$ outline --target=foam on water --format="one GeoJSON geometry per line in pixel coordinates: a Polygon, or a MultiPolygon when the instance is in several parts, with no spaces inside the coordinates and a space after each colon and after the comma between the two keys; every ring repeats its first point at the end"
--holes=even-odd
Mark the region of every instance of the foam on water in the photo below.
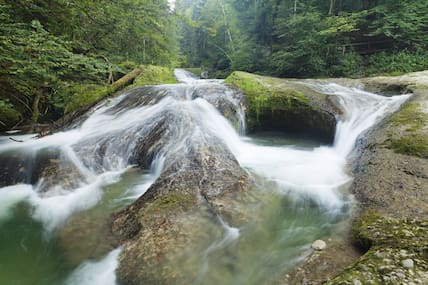
{"type": "Polygon", "coordinates": [[[82,187],[70,191],[66,191],[60,188],[49,191],[48,196],[42,196],[35,194],[31,196],[29,201],[34,207],[33,218],[42,222],[47,232],[51,232],[61,225],[74,213],[89,209],[96,205],[101,199],[103,194],[102,187],[119,181],[120,176],[125,170],[118,172],[107,172],[100,175],[91,183],[82,185],[82,187]]]}
{"type": "Polygon", "coordinates": [[[89,261],[85,262],[78,267],[70,276],[66,281],[64,285],[116,285],[116,276],[115,271],[118,265],[118,258],[121,251],[121,247],[112,251],[106,256],[102,259],[98,261],[89,261]]]}
{"type": "Polygon", "coordinates": [[[34,192],[31,185],[25,185],[19,184],[21,185],[16,185],[0,188],[0,223],[5,220],[11,217],[12,214],[11,211],[16,204],[27,199],[32,196],[34,192]]]}

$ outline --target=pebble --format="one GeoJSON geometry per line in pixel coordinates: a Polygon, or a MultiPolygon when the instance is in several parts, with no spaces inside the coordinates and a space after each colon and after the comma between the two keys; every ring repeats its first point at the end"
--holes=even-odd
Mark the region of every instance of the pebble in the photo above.
{"type": "Polygon", "coordinates": [[[320,251],[324,250],[326,247],[326,243],[322,240],[316,240],[316,241],[312,243],[311,247],[315,250],[320,251]]]}
{"type": "Polygon", "coordinates": [[[353,285],[363,285],[361,281],[357,279],[353,281],[353,285]]]}
{"type": "Polygon", "coordinates": [[[401,262],[403,266],[404,267],[410,269],[414,267],[414,261],[411,259],[404,259],[406,260],[402,260],[402,262],[401,262]]]}

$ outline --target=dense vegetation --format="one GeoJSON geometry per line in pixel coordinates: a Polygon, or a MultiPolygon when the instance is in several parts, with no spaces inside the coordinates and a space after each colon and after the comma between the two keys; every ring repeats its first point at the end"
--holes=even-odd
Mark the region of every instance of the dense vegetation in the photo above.
{"type": "Polygon", "coordinates": [[[182,30],[181,49],[187,66],[202,66],[219,74],[226,74],[234,70],[241,70],[288,77],[339,76],[358,76],[381,73],[397,73],[428,69],[428,0],[332,0],[328,1],[310,0],[177,0],[177,13],[182,15],[182,30]]]}
{"type": "Polygon", "coordinates": [[[209,71],[212,77],[227,76],[231,71],[238,70],[287,77],[359,76],[371,74],[387,73],[391,74],[428,69],[428,0],[334,0],[326,1],[304,0],[177,0],[173,12],[165,0],[0,0],[0,131],[9,128],[18,123],[23,124],[54,121],[61,116],[110,93],[109,87],[112,82],[141,64],[194,67],[209,71]]]}
{"type": "Polygon", "coordinates": [[[89,0],[0,0],[0,130],[8,128],[20,121],[24,123],[48,122],[56,119],[72,108],[87,94],[92,98],[99,94],[107,94],[109,84],[140,64],[149,64],[170,65],[174,60],[176,52],[175,28],[167,0],[124,0],[120,1],[104,0],[95,1],[89,0]]]}

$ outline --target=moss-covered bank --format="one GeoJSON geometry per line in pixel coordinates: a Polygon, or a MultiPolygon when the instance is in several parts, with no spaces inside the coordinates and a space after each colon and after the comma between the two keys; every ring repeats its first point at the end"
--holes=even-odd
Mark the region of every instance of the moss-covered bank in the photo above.
{"type": "Polygon", "coordinates": [[[249,131],[272,130],[277,130],[284,131],[312,136],[331,143],[334,138],[336,121],[335,116],[329,111],[334,109],[330,104],[327,96],[316,92],[291,80],[286,80],[262,76],[238,71],[231,74],[226,80],[226,82],[242,90],[246,96],[248,108],[247,113],[247,123],[249,131]]]}

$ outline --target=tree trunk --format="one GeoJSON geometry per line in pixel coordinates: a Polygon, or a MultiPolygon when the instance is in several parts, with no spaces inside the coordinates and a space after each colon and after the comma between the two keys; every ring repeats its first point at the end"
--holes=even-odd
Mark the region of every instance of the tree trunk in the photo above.
{"type": "Polygon", "coordinates": [[[140,75],[142,71],[140,68],[136,68],[129,73],[124,76],[118,80],[112,83],[111,86],[113,88],[113,92],[117,91],[126,86],[132,83],[138,75],[140,75]]]}
{"type": "Polygon", "coordinates": [[[335,0],[330,0],[330,6],[328,15],[331,16],[333,15],[335,3],[335,0]]]}
{"type": "Polygon", "coordinates": [[[228,36],[230,43],[231,43],[232,51],[235,51],[235,48],[231,33],[228,25],[226,12],[225,9],[224,4],[222,0],[218,0],[219,4],[222,10],[224,24],[226,28],[226,32],[228,36]]]}
{"type": "Polygon", "coordinates": [[[32,107],[32,122],[35,124],[37,124],[40,113],[39,115],[39,104],[42,94],[43,91],[39,90],[36,95],[33,102],[32,107]]]}

